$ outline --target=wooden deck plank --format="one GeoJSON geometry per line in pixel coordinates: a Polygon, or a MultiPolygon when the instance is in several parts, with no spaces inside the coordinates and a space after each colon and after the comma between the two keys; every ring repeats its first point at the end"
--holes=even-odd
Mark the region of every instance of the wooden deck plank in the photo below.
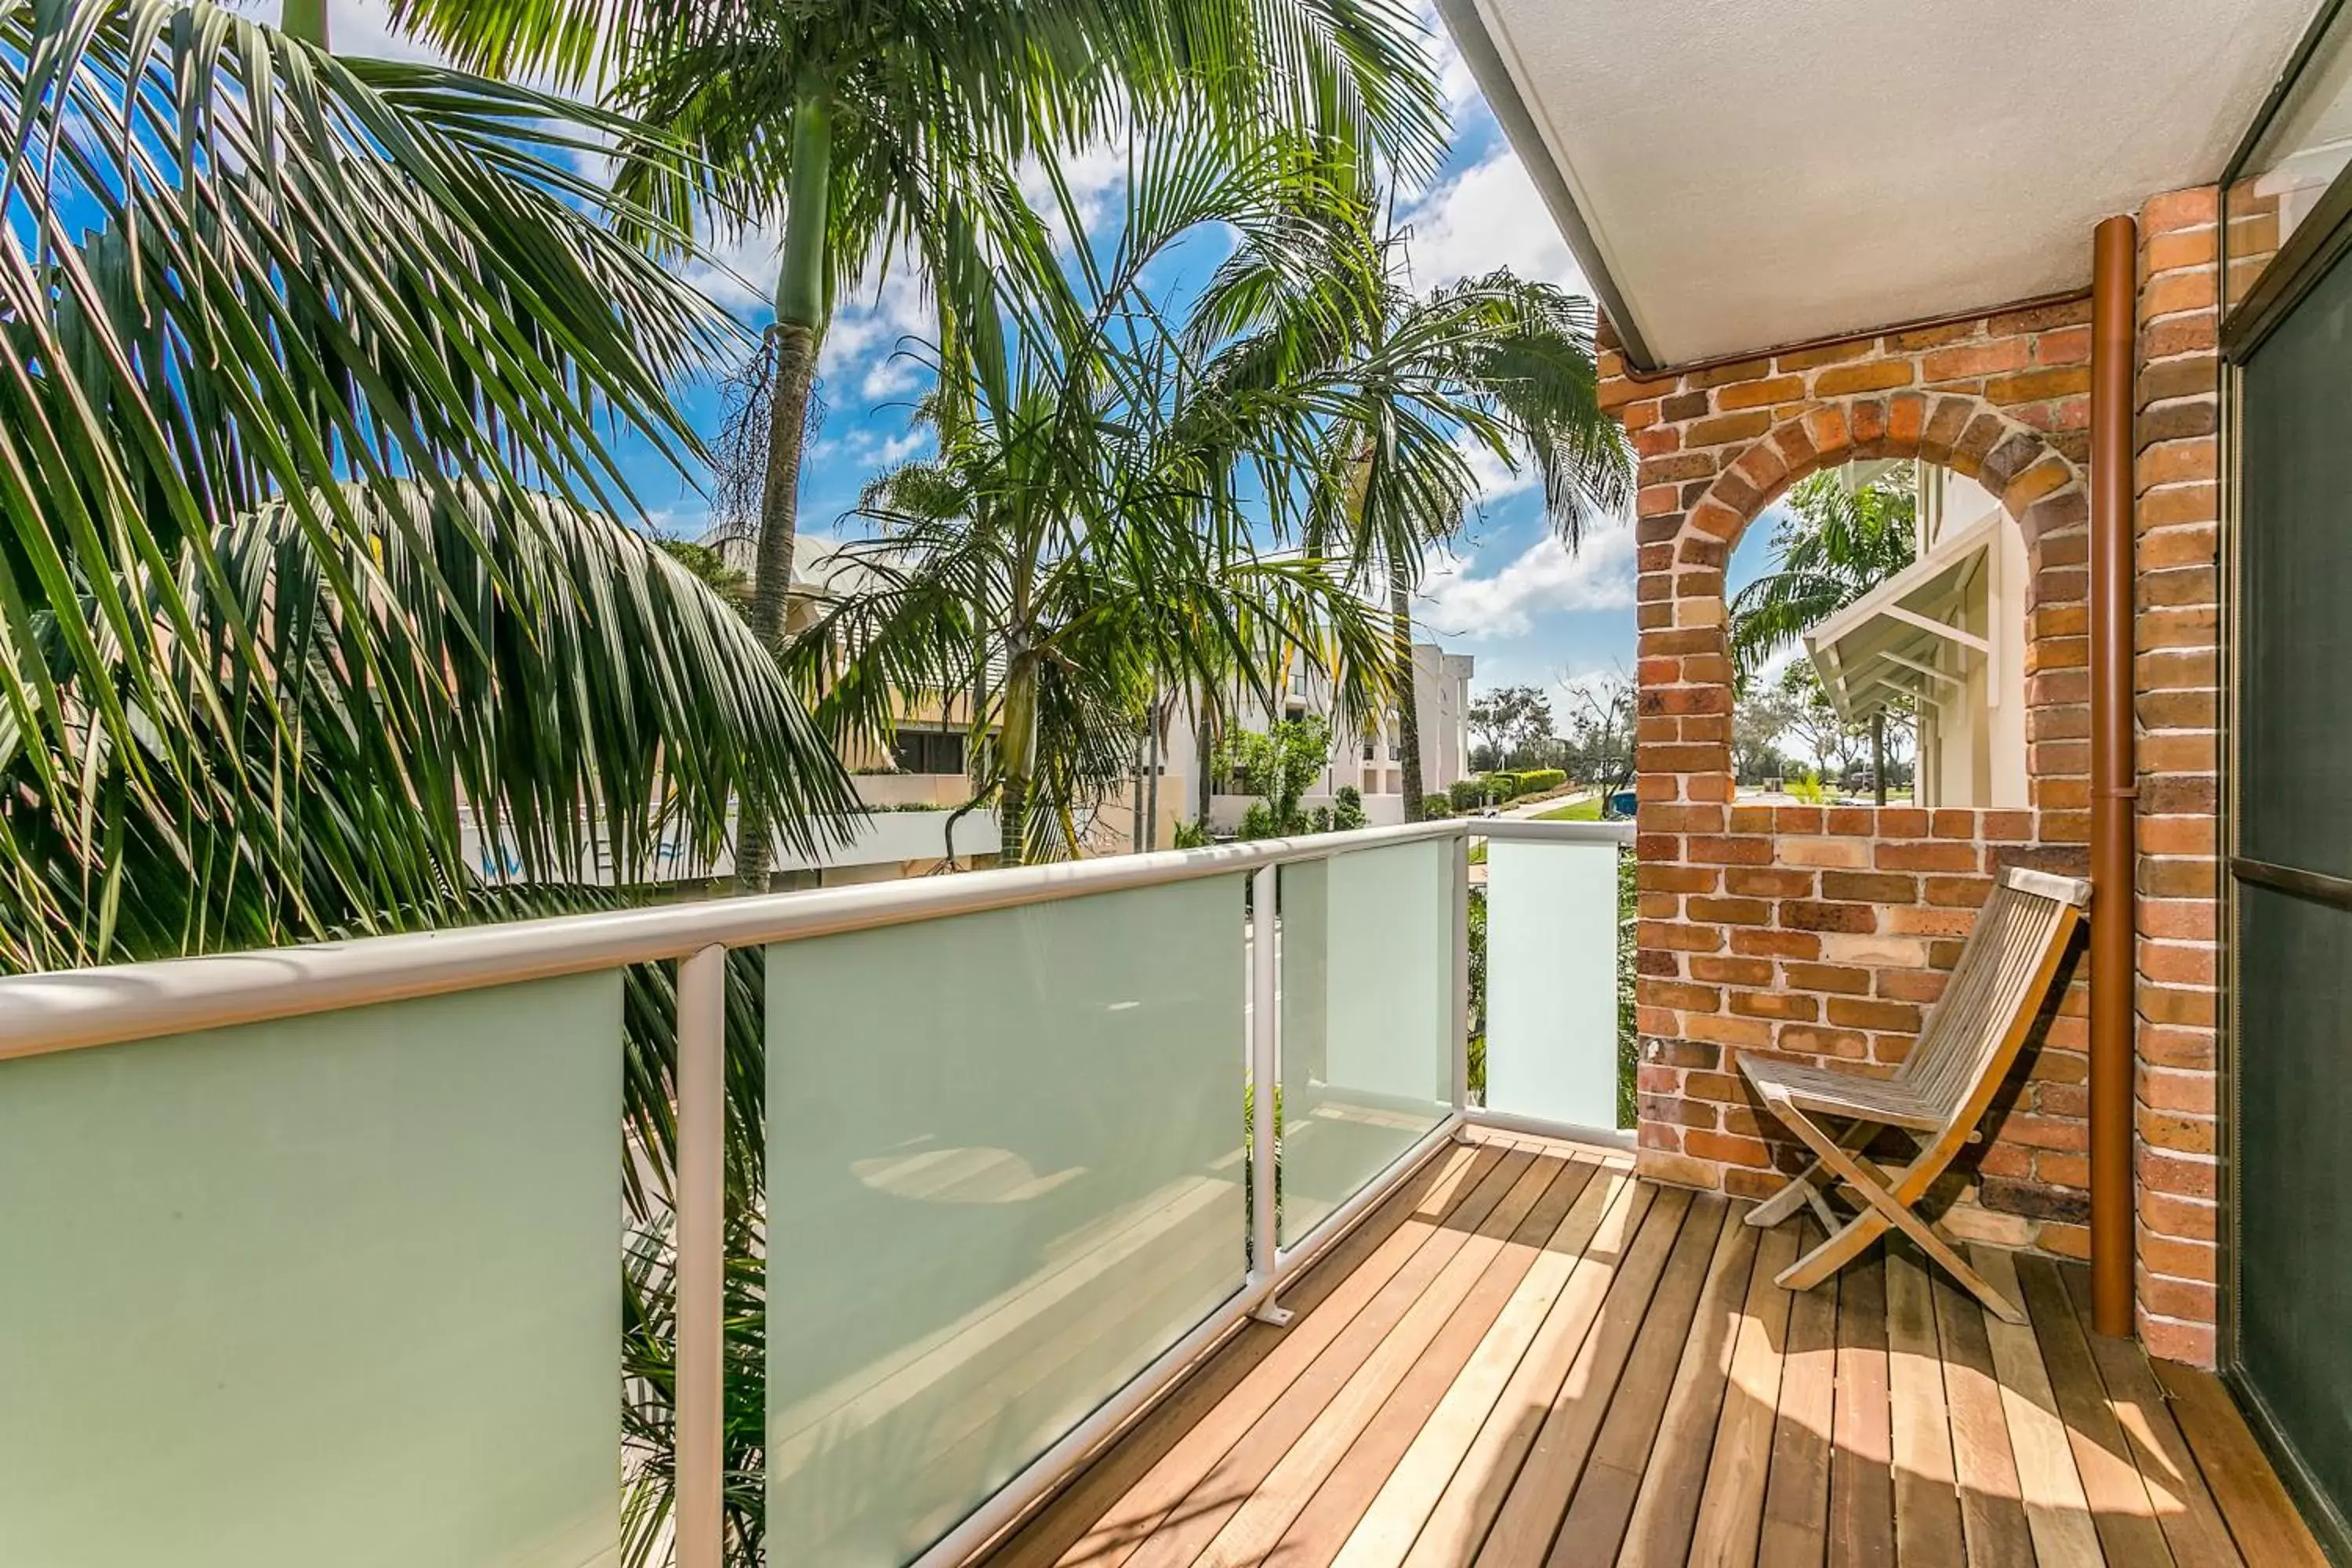
{"type": "Polygon", "coordinates": [[[1524,1404],[1503,1398],[1488,1425],[1503,1422],[1508,1432],[1488,1439],[1492,1468],[1473,1476],[1474,1493],[1450,1498],[1457,1515],[1450,1532],[1425,1531],[1406,1563],[1413,1568],[1455,1568],[1470,1560],[1489,1568],[1535,1568],[1552,1546],[1552,1534],[1589,1455],[1642,1323],[1672,1262],[1691,1211],[1690,1192],[1671,1186],[1657,1194],[1601,1298],[1601,1305],[1559,1377],[1541,1377],[1521,1388],[1524,1404]]]}
{"type": "Polygon", "coordinates": [[[2022,1257],[2013,1262],[2095,1526],[2107,1562],[2171,1568],[2173,1556],[2127,1443],[2108,1403],[2096,1368],[2055,1265],[2047,1258],[2022,1257]]]}
{"type": "MultiPolygon", "coordinates": [[[[2105,1557],[2033,1329],[1987,1315],[1985,1323],[2039,1568],[2100,1568],[2105,1557]]],[[[2013,1255],[1998,1248],[1975,1244],[1968,1250],[1971,1261],[1991,1288],[2013,1302],[2020,1297],[2013,1255]]]]}
{"type": "Polygon", "coordinates": [[[2100,1335],[2092,1325],[2088,1268],[2070,1267],[2060,1271],[2074,1313],[2098,1370],[2108,1405],[2130,1446],[2133,1458],[2179,1568],[2244,1568],[2244,1563],[2144,1352],[2135,1342],[2100,1335]]]}
{"type": "Polygon", "coordinates": [[[1734,1204],[1667,1402],[1618,1560],[1626,1568],[1672,1568],[1688,1561],[1730,1377],[1738,1355],[1762,1234],[1744,1223],[1751,1204],[1734,1204]]]}
{"type": "Polygon", "coordinates": [[[1884,1257],[1877,1254],[1847,1268],[1839,1278],[1836,1372],[1837,1381],[1832,1416],[1827,1563],[1830,1568],[1882,1568],[1894,1561],[1895,1544],[1884,1257]]]}
{"type": "MultiPolygon", "coordinates": [[[[1788,1333],[1758,1551],[1759,1568],[1822,1568],[1825,1558],[1830,1478],[1830,1443],[1835,1384],[1837,1290],[1835,1282],[1791,1294],[1788,1333]]],[[[1800,1256],[1820,1243],[1825,1235],[1810,1217],[1801,1221],[1798,1247],[1800,1256]]]]}
{"type": "Polygon", "coordinates": [[[1641,1481],[1693,1331],[1708,1300],[1727,1289],[1721,1282],[1735,1262],[1748,1263],[1753,1250],[1735,1251],[1725,1233],[1729,1206],[1719,1195],[1703,1193],[1695,1198],[1675,1252],[1641,1328],[1546,1561],[1549,1568],[1582,1568],[1614,1558],[1622,1543],[1641,1492],[1641,1481]]]}
{"type": "Polygon", "coordinates": [[[1287,1441],[1410,1305],[1517,1178],[1528,1157],[1481,1149],[1450,1191],[1423,1205],[1392,1240],[1402,1245],[1381,1249],[1388,1275],[1369,1280],[1369,1289],[1350,1290],[1345,1313],[1317,1313],[1281,1331],[1280,1344],[1227,1400],[1220,1403],[1102,1521],[1066,1549],[1060,1562],[1069,1567],[1119,1568],[1203,1488],[1237,1506],[1249,1483],[1272,1465],[1287,1441]],[[1304,1384],[1320,1384],[1320,1394],[1292,1401],[1280,1424],[1265,1419],[1304,1384]]]}
{"type": "Polygon", "coordinates": [[[2152,1360],[2151,1366],[2170,1400],[2173,1412],[2237,1545],[2248,1563],[2264,1568],[2322,1568],[2326,1560],[2225,1387],[2213,1374],[2174,1363],[2152,1360]]]}
{"type": "Polygon", "coordinates": [[[1887,1331],[1896,1561],[1905,1568],[1961,1568],[1966,1553],[1953,1455],[1951,1426],[1927,1261],[1906,1241],[1889,1246],[1886,1260],[1887,1331]]]}
{"type": "Polygon", "coordinates": [[[1471,1194],[1454,1208],[1408,1262],[1285,1388],[1255,1412],[1239,1408],[1218,1412],[1223,1444],[1212,1466],[1166,1507],[1160,1520],[1105,1566],[1131,1562],[1135,1568],[1170,1568],[1191,1563],[1232,1514],[1240,1508],[1400,1321],[1407,1315],[1533,1164],[1532,1155],[1507,1148],[1471,1194]]]}
{"type": "Polygon", "coordinates": [[[1789,1321],[1795,1294],[1776,1283],[1776,1276],[1797,1258],[1798,1226],[1789,1222],[1765,1233],[1759,1244],[1698,1507],[1687,1560],[1696,1568],[1752,1568],[1757,1560],[1780,1393],[1789,1321]]]}
{"type": "MultiPolygon", "coordinates": [[[[992,1554],[992,1568],[1048,1568],[1099,1526],[1112,1523],[1120,1503],[1158,1467],[1189,1441],[1199,1425],[1286,1342],[1284,1332],[1263,1323],[1250,1323],[1166,1395],[992,1554]]],[[[1455,1148],[1430,1161],[1290,1287],[1286,1297],[1296,1315],[1289,1342],[1303,1344],[1335,1333],[1457,1201],[1476,1184],[1472,1174],[1486,1153],[1469,1148],[1455,1148]]]]}
{"type": "MultiPolygon", "coordinates": [[[[2029,1309],[2028,1325],[2000,1324],[1902,1240],[1811,1292],[1783,1292],[1772,1278],[1819,1236],[1811,1220],[1758,1232],[1723,1197],[1637,1182],[1622,1156],[1538,1141],[1486,1139],[1440,1154],[1285,1291],[1293,1323],[1242,1327],[984,1561],[999,1568],[1577,1568],[1615,1563],[1623,1567],[1990,1567],[2325,1568],[2325,1561],[2226,1391],[2206,1373],[2150,1362],[2135,1344],[2090,1331],[2084,1271],[2042,1258],[1972,1248],[1975,1268],[2029,1309]]],[[[1183,1227],[1118,1267],[1126,1290],[1063,1340],[1007,1336],[976,1390],[1013,1401],[1041,1376],[1068,1376],[1175,1301],[1213,1243],[1183,1227]]],[[[964,1441],[959,1422],[934,1431],[940,1443],[964,1441]]]]}
{"type": "Polygon", "coordinates": [[[1968,1561],[1973,1568],[2003,1568],[2033,1562],[2032,1540],[1981,1306],[1938,1269],[1931,1278],[1941,1348],[1968,1561]]]}
{"type": "Polygon", "coordinates": [[[1374,1415],[1278,1542],[1272,1554],[1288,1568],[1328,1568],[1383,1486],[1391,1479],[1439,1407],[1519,1293],[1532,1269],[1558,1247],[1580,1249],[1597,1226],[1606,1192],[1596,1190],[1597,1163],[1573,1161],[1559,1177],[1374,1415]]]}
{"type": "Polygon", "coordinates": [[[1209,1506],[1164,1538],[1155,1537],[1136,1558],[1137,1568],[1170,1568],[1190,1562],[1201,1568],[1234,1568],[1262,1563],[1366,1426],[1433,1340],[1528,1214],[1567,1166],[1564,1162],[1519,1156],[1528,1160],[1509,1191],[1399,1319],[1350,1372],[1344,1383],[1316,1411],[1305,1428],[1283,1442],[1274,1462],[1234,1499],[1234,1508],[1220,1509],[1221,1497],[1202,1498],[1209,1506]],[[1193,1526],[1213,1518],[1217,1525],[1205,1543],[1193,1551],[1193,1526]]]}
{"type": "MultiPolygon", "coordinates": [[[[1502,1426],[1491,1419],[1518,1388],[1528,1363],[1562,1337],[1578,1315],[1572,1305],[1563,1318],[1561,1303],[1579,1300],[1596,1311],[1615,1261],[1648,1205],[1651,1188],[1633,1179],[1629,1167],[1612,1167],[1597,1174],[1541,1257],[1531,1266],[1510,1301],[1388,1478],[1335,1558],[1339,1568],[1400,1568],[1438,1517],[1442,1504],[1465,1464],[1477,1456],[1481,1437],[1502,1426]]],[[[1454,1562],[1466,1561],[1475,1541],[1458,1546],[1454,1562]]],[[[1553,1363],[1564,1373],[1571,1347],[1553,1363]]]]}
{"type": "Polygon", "coordinates": [[[1699,1197],[1679,1190],[1660,1195],[1601,1307],[1601,1317],[1583,1343],[1547,1412],[1477,1554],[1478,1568],[1536,1568],[1551,1551],[1552,1538],[1588,1460],[1646,1318],[1682,1294],[1695,1306],[1716,1226],[1723,1224],[1719,1205],[1701,1213],[1699,1197]],[[1693,1246],[1684,1246],[1684,1239],[1706,1232],[1693,1246]],[[1677,1279],[1677,1264],[1687,1282],[1677,1279]]]}

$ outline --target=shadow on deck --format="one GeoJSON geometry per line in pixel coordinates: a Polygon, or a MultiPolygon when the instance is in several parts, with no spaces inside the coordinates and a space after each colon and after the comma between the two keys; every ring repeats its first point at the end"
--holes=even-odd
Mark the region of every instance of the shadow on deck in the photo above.
{"type": "Polygon", "coordinates": [[[2326,1562],[2217,1381],[2089,1331],[2084,1271],[2041,1258],[1976,1248],[1978,1268],[2031,1307],[2032,1327],[2004,1325],[1941,1279],[1906,1243],[1801,1296],[1772,1282],[1807,1242],[1796,1223],[1762,1232],[1739,1223],[1748,1205],[1634,1181],[1622,1156],[1525,1139],[1495,1138],[1441,1154],[1285,1294],[1289,1326],[1247,1325],[982,1562],[990,1568],[1145,1568],[1279,1563],[1285,1568],[1528,1568],[1597,1564],[2313,1564],[2326,1562]]]}

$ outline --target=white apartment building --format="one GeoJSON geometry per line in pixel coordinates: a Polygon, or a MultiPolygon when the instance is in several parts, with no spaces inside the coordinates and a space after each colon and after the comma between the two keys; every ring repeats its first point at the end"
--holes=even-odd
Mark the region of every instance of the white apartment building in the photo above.
{"type": "MultiPolygon", "coordinates": [[[[1343,787],[1358,789],[1371,826],[1402,822],[1402,759],[1392,713],[1370,735],[1358,733],[1334,720],[1329,683],[1317,671],[1295,670],[1277,712],[1249,703],[1236,720],[1240,729],[1265,731],[1274,720],[1318,716],[1333,721],[1333,742],[1321,779],[1303,796],[1306,808],[1333,805],[1343,787]]],[[[1412,652],[1424,792],[1437,796],[1469,773],[1470,736],[1467,717],[1475,658],[1445,651],[1433,643],[1417,643],[1412,652]]],[[[1205,797],[1211,826],[1223,831],[1237,826],[1254,799],[1229,778],[1208,776],[1204,794],[1199,735],[1192,713],[1181,704],[1163,744],[1155,843],[1167,847],[1178,822],[1196,820],[1205,797]]]]}

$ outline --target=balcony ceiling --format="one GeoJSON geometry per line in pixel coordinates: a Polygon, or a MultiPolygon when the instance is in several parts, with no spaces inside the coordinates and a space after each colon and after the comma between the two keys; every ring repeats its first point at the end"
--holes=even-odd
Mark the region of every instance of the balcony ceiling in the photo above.
{"type": "Polygon", "coordinates": [[[1709,360],[2086,288],[2092,226],[2156,193],[2216,180],[2310,21],[2315,0],[1894,0],[1837,5],[1804,0],[1443,0],[1449,25],[1592,279],[1646,368],[1709,360]]]}

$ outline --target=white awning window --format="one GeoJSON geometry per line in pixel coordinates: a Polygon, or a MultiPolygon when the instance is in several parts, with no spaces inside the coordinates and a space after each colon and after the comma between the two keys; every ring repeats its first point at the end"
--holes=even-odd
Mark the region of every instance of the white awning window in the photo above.
{"type": "Polygon", "coordinates": [[[1998,531],[2007,520],[1997,510],[1940,538],[1914,563],[1853,604],[1825,619],[1804,637],[1807,647],[1830,700],[1843,718],[1859,723],[1906,698],[1925,710],[1940,710],[1962,693],[1972,660],[1983,664],[1987,700],[1997,706],[2001,689],[1996,640],[1962,625],[1968,606],[2000,600],[1998,531]]]}

